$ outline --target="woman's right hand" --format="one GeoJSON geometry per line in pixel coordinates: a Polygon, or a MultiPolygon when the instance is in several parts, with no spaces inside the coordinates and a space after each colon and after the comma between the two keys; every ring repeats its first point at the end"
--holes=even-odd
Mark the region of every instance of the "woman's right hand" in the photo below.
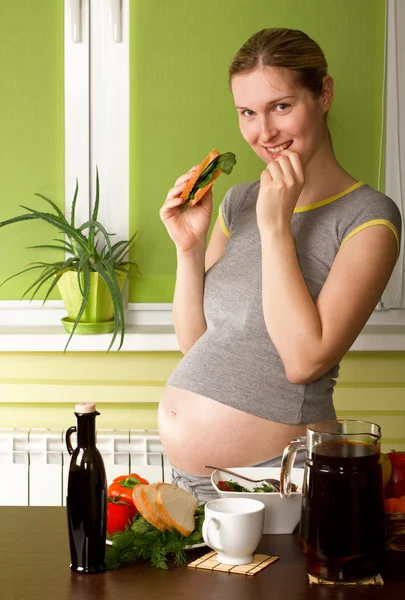
{"type": "Polygon", "coordinates": [[[175,244],[177,249],[184,252],[192,249],[207,235],[212,213],[212,190],[210,189],[197,204],[191,207],[189,205],[182,213],[180,209],[184,201],[180,197],[186,184],[197,167],[197,165],[176,180],[174,187],[169,190],[167,197],[160,211],[160,217],[166,227],[171,238],[175,244]]]}

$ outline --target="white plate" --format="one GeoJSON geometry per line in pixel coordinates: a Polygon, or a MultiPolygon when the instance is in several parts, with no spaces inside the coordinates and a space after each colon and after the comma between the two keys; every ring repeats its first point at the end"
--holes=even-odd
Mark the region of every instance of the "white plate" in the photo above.
{"type": "MultiPolygon", "coordinates": [[[[200,543],[199,543],[186,546],[183,548],[187,550],[201,548],[201,547],[205,547],[208,545],[204,542],[200,543]]],[[[106,545],[110,546],[114,545],[112,541],[107,539],[106,541],[106,545]]]]}
{"type": "Polygon", "coordinates": [[[185,546],[186,551],[187,550],[201,548],[201,547],[205,547],[208,545],[204,542],[200,543],[194,544],[193,545],[185,546]]]}

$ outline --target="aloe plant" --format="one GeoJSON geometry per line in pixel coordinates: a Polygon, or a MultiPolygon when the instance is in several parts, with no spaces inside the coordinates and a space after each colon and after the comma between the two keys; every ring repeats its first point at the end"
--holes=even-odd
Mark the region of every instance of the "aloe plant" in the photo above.
{"type": "Polygon", "coordinates": [[[120,341],[118,349],[122,346],[125,330],[123,301],[116,272],[129,273],[132,268],[138,269],[136,263],[125,259],[125,258],[135,239],[137,232],[128,240],[112,244],[110,238],[115,234],[109,234],[101,223],[97,220],[99,207],[99,179],[97,170],[96,177],[96,190],[94,207],[91,219],[77,227],[75,223],[75,211],[79,187],[77,179],[71,209],[70,223],[56,204],[41,194],[35,194],[51,206],[54,212],[41,212],[23,205],[20,207],[29,212],[1,222],[0,228],[23,221],[41,220],[56,228],[65,237],[52,240],[57,244],[37,245],[27,247],[38,249],[56,249],[65,251],[65,259],[57,262],[33,262],[21,271],[9,277],[1,283],[0,287],[13,278],[30,271],[41,273],[25,291],[22,298],[32,291],[30,301],[45,284],[49,283],[43,303],[45,302],[63,274],[67,271],[76,271],[82,299],[81,306],[74,323],[65,348],[65,351],[74,333],[82,315],[88,303],[90,286],[90,272],[97,272],[104,281],[110,293],[114,314],[114,327],[111,341],[108,350],[110,350],[120,330],[120,341]]]}

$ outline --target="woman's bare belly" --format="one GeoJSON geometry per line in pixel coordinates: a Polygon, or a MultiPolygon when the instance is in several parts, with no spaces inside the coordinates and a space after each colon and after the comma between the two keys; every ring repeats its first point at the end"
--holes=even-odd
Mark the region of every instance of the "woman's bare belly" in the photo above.
{"type": "Polygon", "coordinates": [[[294,438],[305,435],[306,425],[289,425],[275,422],[243,412],[190,391],[167,386],[160,403],[158,413],[158,424],[161,441],[171,464],[185,471],[196,474],[209,474],[211,470],[205,469],[205,465],[228,467],[240,467],[253,465],[281,455],[285,446],[294,438]]]}

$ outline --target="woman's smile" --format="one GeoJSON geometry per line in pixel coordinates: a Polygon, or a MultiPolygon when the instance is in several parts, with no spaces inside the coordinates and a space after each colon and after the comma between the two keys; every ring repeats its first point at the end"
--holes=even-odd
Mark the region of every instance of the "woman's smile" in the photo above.
{"type": "Polygon", "coordinates": [[[264,146],[265,150],[268,152],[270,157],[273,158],[280,156],[280,153],[288,148],[290,148],[293,143],[293,140],[290,140],[290,141],[273,146],[264,146]]]}
{"type": "Polygon", "coordinates": [[[324,113],[319,98],[314,97],[308,90],[299,85],[294,76],[286,70],[273,67],[265,67],[241,74],[235,75],[232,79],[232,90],[236,107],[239,117],[239,127],[244,138],[256,153],[266,164],[280,156],[283,150],[290,148],[299,154],[304,164],[308,163],[320,145],[320,138],[325,132],[324,113]]]}

